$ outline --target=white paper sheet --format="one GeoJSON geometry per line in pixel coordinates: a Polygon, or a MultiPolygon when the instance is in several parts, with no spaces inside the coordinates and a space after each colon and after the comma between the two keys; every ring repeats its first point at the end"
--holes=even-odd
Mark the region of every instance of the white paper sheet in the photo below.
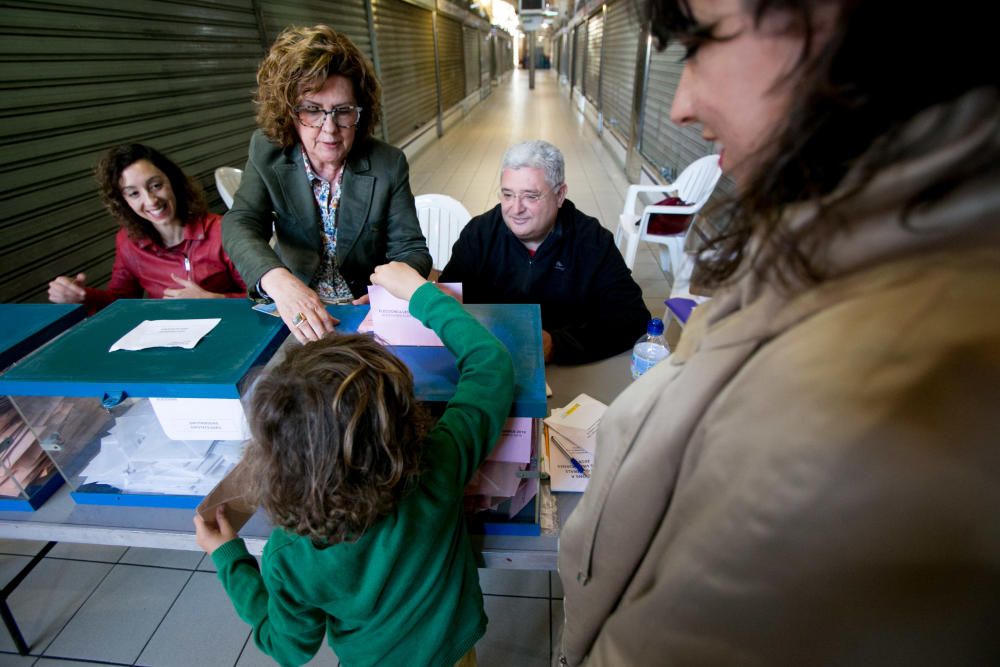
{"type": "MultiPolygon", "coordinates": [[[[437,335],[409,313],[408,301],[396,298],[381,286],[371,285],[368,288],[373,329],[376,335],[390,345],[421,346],[444,346],[437,335]]],[[[437,285],[442,291],[454,297],[461,302],[462,287],[461,283],[445,283],[437,285]]]]}
{"type": "Polygon", "coordinates": [[[130,331],[112,345],[108,352],[120,350],[134,351],[158,347],[180,347],[186,349],[194,349],[198,342],[221,322],[220,318],[168,320],[146,320],[130,331]]]}
{"type": "Polygon", "coordinates": [[[149,400],[163,430],[169,438],[176,440],[243,440],[249,438],[249,430],[240,399],[150,398],[149,400]]]}

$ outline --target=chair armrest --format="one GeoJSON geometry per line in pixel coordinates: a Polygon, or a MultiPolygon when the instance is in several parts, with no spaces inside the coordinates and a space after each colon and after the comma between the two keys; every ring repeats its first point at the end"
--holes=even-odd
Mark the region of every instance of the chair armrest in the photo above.
{"type": "Polygon", "coordinates": [[[676,189],[672,184],[662,185],[641,185],[633,184],[628,188],[622,214],[634,214],[636,202],[639,194],[641,193],[656,192],[664,194],[676,189]]]}

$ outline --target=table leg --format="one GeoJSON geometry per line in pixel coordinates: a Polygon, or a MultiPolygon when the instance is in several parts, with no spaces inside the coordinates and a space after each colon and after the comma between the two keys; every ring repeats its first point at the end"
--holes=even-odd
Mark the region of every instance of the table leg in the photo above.
{"type": "Polygon", "coordinates": [[[0,615],[6,628],[20,655],[27,655],[30,651],[7,603],[8,598],[35,567],[58,542],[50,541],[33,557],[31,561],[22,568],[7,584],[0,592],[0,615]]]}

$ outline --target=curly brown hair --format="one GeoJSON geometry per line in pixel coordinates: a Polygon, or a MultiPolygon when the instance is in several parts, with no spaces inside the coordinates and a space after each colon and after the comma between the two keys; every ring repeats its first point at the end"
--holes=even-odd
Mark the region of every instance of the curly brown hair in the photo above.
{"type": "Polygon", "coordinates": [[[99,161],[95,169],[95,177],[103,203],[109,212],[127,232],[134,241],[146,238],[162,245],[162,237],[150,222],[133,211],[122,195],[120,183],[123,172],[131,165],[142,160],[147,160],[167,176],[176,200],[176,214],[182,226],[207,213],[208,208],[204,193],[197,181],[186,175],[177,164],[157,150],[143,144],[131,143],[112,147],[99,161]]]}
{"type": "Polygon", "coordinates": [[[349,38],[326,25],[321,24],[311,27],[289,27],[280,33],[258,69],[255,101],[258,105],[257,122],[267,137],[282,147],[292,146],[298,141],[294,109],[305,94],[321,89],[330,75],[342,75],[351,80],[358,106],[362,108],[358,132],[361,137],[370,137],[381,116],[381,87],[372,64],[349,38]]]}
{"type": "Polygon", "coordinates": [[[244,456],[251,480],[248,494],[263,506],[274,524],[296,534],[309,537],[317,546],[355,540],[380,518],[389,514],[420,474],[423,446],[431,418],[414,396],[412,373],[400,359],[367,335],[333,335],[290,351],[284,360],[258,380],[250,398],[249,419],[252,436],[244,456]]]}

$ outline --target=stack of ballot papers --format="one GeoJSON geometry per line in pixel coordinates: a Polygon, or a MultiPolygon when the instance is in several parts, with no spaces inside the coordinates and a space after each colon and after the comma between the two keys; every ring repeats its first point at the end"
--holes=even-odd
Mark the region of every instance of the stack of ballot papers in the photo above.
{"type": "Polygon", "coordinates": [[[585,394],[581,394],[563,408],[554,408],[550,417],[543,420],[547,429],[545,465],[550,478],[550,487],[552,491],[569,492],[582,492],[586,489],[597,443],[597,430],[607,405],[585,394]],[[580,473],[557,445],[561,445],[564,450],[584,468],[586,474],[580,473]]]}
{"type": "Polygon", "coordinates": [[[522,473],[531,467],[534,420],[530,418],[512,417],[507,420],[492,452],[474,476],[465,490],[465,506],[467,511],[495,510],[503,503],[510,501],[505,508],[509,517],[517,515],[535,496],[538,490],[538,476],[524,477],[522,473]]]}
{"type": "Polygon", "coordinates": [[[174,495],[206,495],[238,462],[241,456],[243,440],[178,440],[169,438],[163,430],[150,402],[144,400],[137,402],[118,418],[108,433],[101,439],[99,452],[81,473],[81,484],[105,484],[129,493],[150,493],[174,495]]]}
{"type": "Polygon", "coordinates": [[[45,479],[52,471],[52,463],[27,425],[23,420],[8,397],[0,397],[0,442],[4,443],[0,450],[0,496],[16,497],[37,481],[45,479]]]}

